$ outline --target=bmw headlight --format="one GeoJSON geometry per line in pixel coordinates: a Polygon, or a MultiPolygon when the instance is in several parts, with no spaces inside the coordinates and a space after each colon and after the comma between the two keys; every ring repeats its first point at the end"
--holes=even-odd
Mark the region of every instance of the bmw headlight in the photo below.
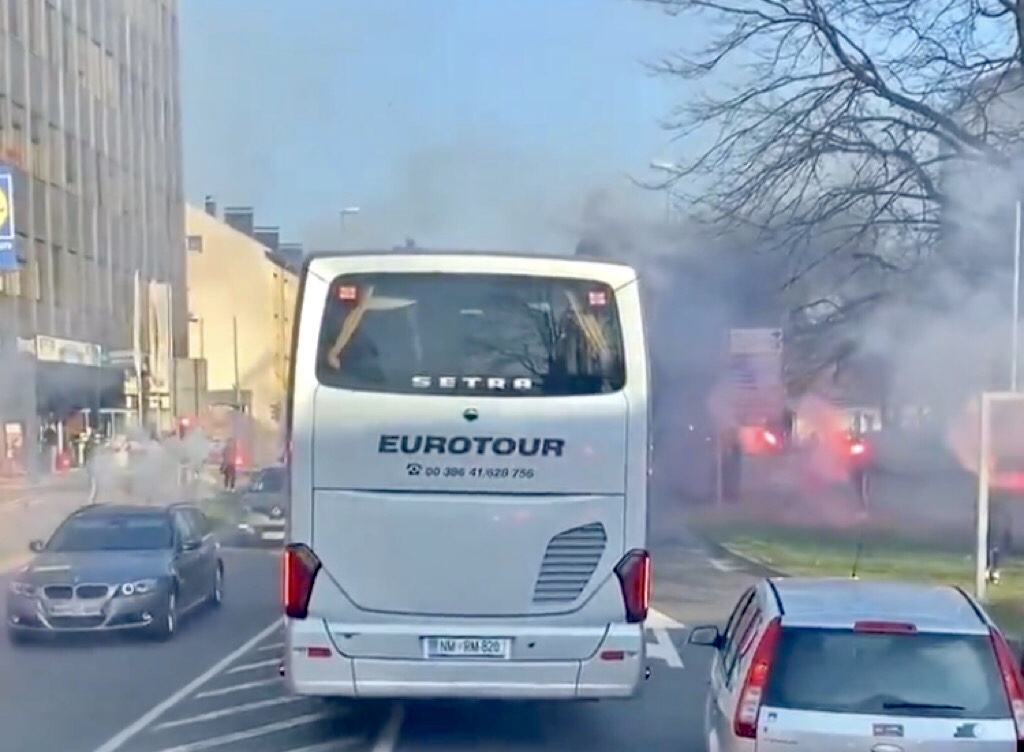
{"type": "Polygon", "coordinates": [[[145,579],[122,584],[119,590],[119,594],[127,596],[147,594],[152,592],[158,587],[158,580],[154,579],[145,579]]]}
{"type": "Polygon", "coordinates": [[[11,593],[15,595],[26,597],[37,597],[39,592],[39,588],[31,584],[18,581],[11,581],[9,588],[11,593]]]}

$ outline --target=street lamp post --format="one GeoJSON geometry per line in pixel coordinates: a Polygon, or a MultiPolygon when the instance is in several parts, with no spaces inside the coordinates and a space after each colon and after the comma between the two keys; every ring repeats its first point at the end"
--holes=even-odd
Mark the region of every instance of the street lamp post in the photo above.
{"type": "Polygon", "coordinates": [[[198,332],[199,360],[205,360],[205,327],[204,320],[201,316],[191,315],[189,321],[191,323],[197,325],[198,332]]]}
{"type": "MultiPolygon", "coordinates": [[[[681,170],[676,164],[662,161],[652,161],[649,165],[651,169],[667,173],[673,177],[681,175],[681,170]]],[[[665,219],[666,223],[671,223],[674,215],[673,207],[672,194],[667,186],[663,189],[665,193],[665,219]]]]}
{"type": "Polygon", "coordinates": [[[360,207],[356,206],[349,206],[340,210],[339,215],[339,227],[342,234],[344,236],[345,224],[345,217],[355,215],[360,213],[360,207]]]}
{"type": "Polygon", "coordinates": [[[1010,391],[1014,392],[1018,391],[1019,369],[1019,354],[1020,344],[1019,339],[1021,283],[1022,224],[1022,202],[1018,200],[1015,206],[1015,227],[1012,298],[1011,347],[1011,368],[1010,391]]]}

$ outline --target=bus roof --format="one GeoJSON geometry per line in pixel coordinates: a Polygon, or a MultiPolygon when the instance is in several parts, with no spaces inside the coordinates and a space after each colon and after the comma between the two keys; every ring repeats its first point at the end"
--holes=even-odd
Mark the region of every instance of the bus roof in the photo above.
{"type": "Polygon", "coordinates": [[[490,271],[494,273],[513,273],[517,264],[533,273],[543,266],[551,266],[553,273],[565,274],[569,270],[591,269],[591,273],[615,279],[616,284],[623,284],[636,280],[636,270],[628,264],[597,258],[587,258],[571,255],[547,255],[505,252],[400,248],[389,250],[371,250],[311,253],[304,261],[304,268],[317,276],[378,271],[436,271],[436,265],[457,262],[477,271],[490,271]],[[496,261],[506,263],[492,264],[496,261]]]}

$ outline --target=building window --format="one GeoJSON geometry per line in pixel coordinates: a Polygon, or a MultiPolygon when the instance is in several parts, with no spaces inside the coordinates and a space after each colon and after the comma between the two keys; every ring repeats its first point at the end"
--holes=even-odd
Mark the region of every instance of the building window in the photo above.
{"type": "Polygon", "coordinates": [[[188,251],[200,253],[203,251],[203,237],[200,235],[187,235],[187,247],[188,251]]]}
{"type": "Polygon", "coordinates": [[[27,25],[28,47],[33,54],[40,55],[44,54],[44,28],[43,23],[44,7],[36,0],[30,0],[27,7],[27,16],[26,14],[27,25]]]}
{"type": "Polygon", "coordinates": [[[40,116],[32,111],[29,121],[29,133],[30,145],[29,149],[30,163],[29,168],[33,174],[46,180],[49,174],[49,167],[47,159],[47,151],[43,143],[45,132],[45,126],[40,116]]]}
{"type": "Polygon", "coordinates": [[[64,162],[65,168],[65,184],[70,190],[78,181],[76,145],[73,136],[69,134],[65,134],[64,162]]]}
{"type": "Polygon", "coordinates": [[[8,16],[8,28],[12,36],[16,38],[21,38],[23,34],[22,16],[23,8],[21,7],[23,0],[8,0],[7,4],[8,16]]]}

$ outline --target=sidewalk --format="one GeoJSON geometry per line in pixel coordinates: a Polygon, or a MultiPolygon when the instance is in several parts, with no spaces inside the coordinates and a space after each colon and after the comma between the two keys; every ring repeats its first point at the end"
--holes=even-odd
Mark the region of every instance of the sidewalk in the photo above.
{"type": "Polygon", "coordinates": [[[0,505],[7,502],[23,500],[52,492],[82,490],[88,489],[88,475],[82,470],[75,469],[64,473],[44,476],[33,479],[26,476],[0,478],[0,505]]]}

